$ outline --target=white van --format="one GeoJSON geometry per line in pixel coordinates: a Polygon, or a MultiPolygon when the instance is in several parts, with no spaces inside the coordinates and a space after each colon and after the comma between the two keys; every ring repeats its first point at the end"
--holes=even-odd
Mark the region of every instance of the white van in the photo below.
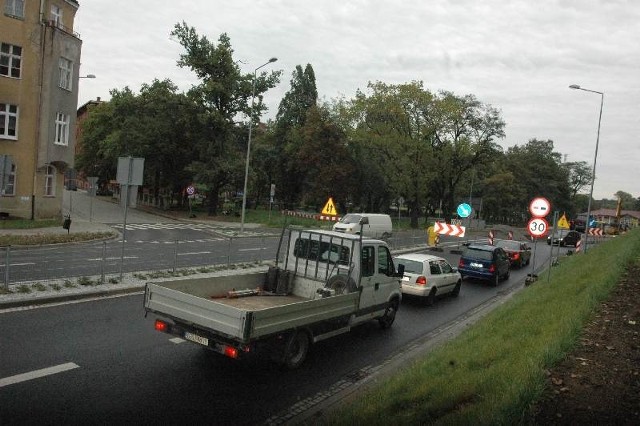
{"type": "Polygon", "coordinates": [[[333,231],[354,234],[360,234],[361,228],[363,236],[386,239],[392,236],[392,224],[390,216],[386,214],[358,213],[352,213],[346,215],[333,225],[333,231]],[[367,219],[362,221],[363,217],[367,219]],[[360,223],[364,221],[364,225],[360,223]]]}

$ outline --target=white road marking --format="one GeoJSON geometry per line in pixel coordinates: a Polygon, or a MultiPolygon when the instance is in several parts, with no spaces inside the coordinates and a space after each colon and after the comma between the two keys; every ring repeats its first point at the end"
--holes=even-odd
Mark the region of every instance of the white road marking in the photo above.
{"type": "Polygon", "coordinates": [[[177,337],[174,338],[169,339],[169,341],[173,343],[178,344],[185,342],[185,340],[181,338],[177,337]]]}
{"type": "MultiPolygon", "coordinates": [[[[118,260],[122,258],[120,257],[108,257],[103,260],[111,261],[109,260],[118,260]]],[[[101,261],[104,259],[100,258],[89,258],[91,259],[87,259],[87,261],[101,261]]],[[[138,259],[138,256],[124,256],[124,259],[138,259]]]]}
{"type": "Polygon", "coordinates": [[[74,369],[80,367],[76,364],[71,362],[69,363],[62,364],[55,366],[41,369],[8,377],[0,379],[0,388],[6,386],[51,375],[63,372],[74,369]]]}
{"type": "Polygon", "coordinates": [[[266,249],[266,247],[262,247],[264,248],[256,248],[242,249],[237,250],[239,251],[257,251],[266,249]]]}
{"type": "Polygon", "coordinates": [[[213,252],[209,251],[201,251],[203,252],[198,252],[182,253],[178,253],[179,256],[192,255],[206,254],[210,254],[213,252]]]}

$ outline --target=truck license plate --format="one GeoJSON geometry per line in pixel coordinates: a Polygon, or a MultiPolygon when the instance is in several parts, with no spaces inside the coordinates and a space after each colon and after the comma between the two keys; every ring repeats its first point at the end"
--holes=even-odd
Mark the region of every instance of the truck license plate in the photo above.
{"type": "Polygon", "coordinates": [[[186,340],[201,344],[202,345],[207,346],[209,345],[208,340],[207,338],[189,332],[185,332],[184,336],[186,340]]]}

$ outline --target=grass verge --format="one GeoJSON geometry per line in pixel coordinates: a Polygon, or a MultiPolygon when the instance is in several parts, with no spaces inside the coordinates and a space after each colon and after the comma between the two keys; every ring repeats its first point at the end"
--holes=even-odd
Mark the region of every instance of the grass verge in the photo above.
{"type": "Polygon", "coordinates": [[[563,258],[559,265],[553,268],[549,283],[544,272],[539,281],[515,295],[512,300],[496,309],[452,341],[431,352],[426,358],[418,360],[391,379],[382,382],[345,406],[332,413],[326,423],[338,425],[365,424],[464,424],[485,425],[523,423],[531,405],[541,395],[545,385],[545,370],[563,358],[576,343],[585,322],[589,319],[598,303],[604,301],[630,262],[640,262],[640,228],[607,242],[592,248],[587,253],[563,258]]]}

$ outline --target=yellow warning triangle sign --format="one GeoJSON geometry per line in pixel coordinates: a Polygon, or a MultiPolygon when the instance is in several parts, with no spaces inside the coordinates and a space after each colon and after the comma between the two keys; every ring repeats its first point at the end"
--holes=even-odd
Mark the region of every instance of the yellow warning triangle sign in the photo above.
{"type": "Polygon", "coordinates": [[[566,215],[563,214],[561,218],[559,220],[557,224],[557,227],[561,229],[569,229],[570,227],[570,226],[567,220],[566,215]]]}
{"type": "Polygon", "coordinates": [[[338,215],[338,212],[336,208],[333,200],[331,196],[324,206],[321,212],[322,215],[327,215],[334,216],[338,215]]]}

